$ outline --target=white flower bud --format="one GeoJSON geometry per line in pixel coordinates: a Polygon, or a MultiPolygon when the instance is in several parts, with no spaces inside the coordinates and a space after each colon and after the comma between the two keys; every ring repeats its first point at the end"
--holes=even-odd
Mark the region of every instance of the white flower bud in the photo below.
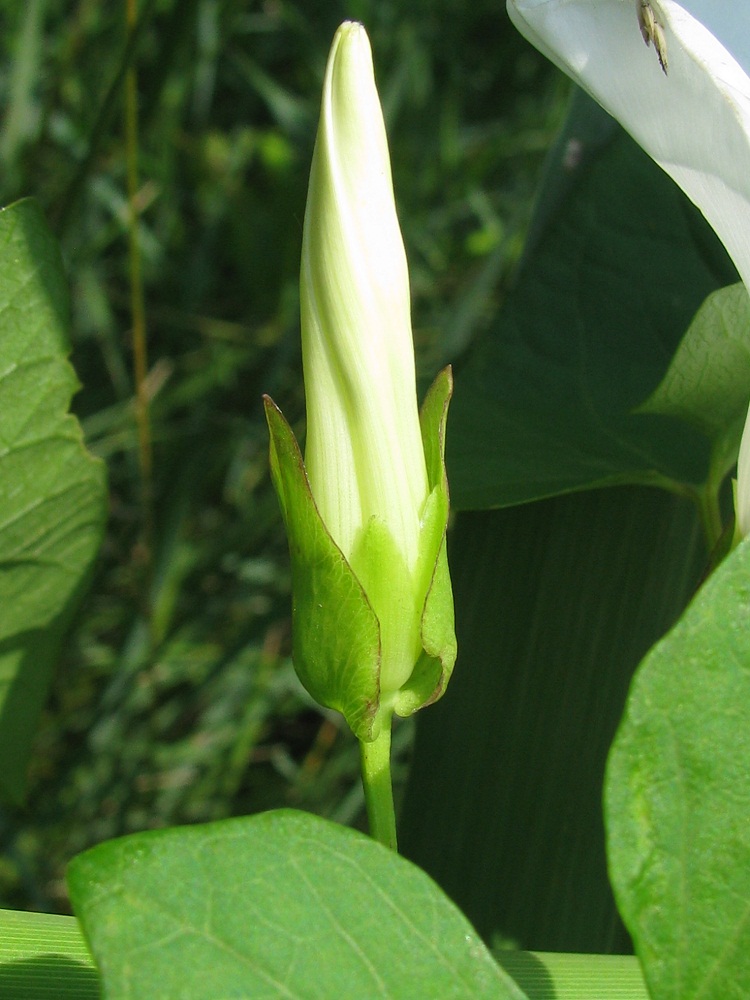
{"type": "Polygon", "coordinates": [[[408,715],[442,695],[456,657],[452,596],[446,554],[448,495],[443,458],[446,414],[453,384],[449,369],[439,374],[420,413],[417,404],[407,265],[395,207],[385,127],[375,84],[369,41],[362,25],[345,22],[336,33],[327,66],[304,225],[301,277],[302,350],[307,410],[307,441],[304,465],[290,429],[270,399],[265,402],[271,437],[271,469],[289,535],[293,584],[294,663],[303,684],[319,702],[342,711],[360,740],[373,741],[394,713],[408,715]]]}

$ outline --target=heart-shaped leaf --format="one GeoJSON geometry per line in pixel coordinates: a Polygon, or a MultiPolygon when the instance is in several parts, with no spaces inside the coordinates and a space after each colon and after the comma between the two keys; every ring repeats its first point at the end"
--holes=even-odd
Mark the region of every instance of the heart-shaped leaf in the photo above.
{"type": "Polygon", "coordinates": [[[109,1000],[141,1000],[145,997],[180,997],[184,1000],[307,998],[399,998],[434,997],[443,1000],[523,1000],[524,994],[496,964],[466,919],[422,871],[366,836],[308,814],[282,811],[204,825],[137,834],[100,845],[75,858],[68,873],[72,899],[102,976],[104,995],[109,1000]]]}

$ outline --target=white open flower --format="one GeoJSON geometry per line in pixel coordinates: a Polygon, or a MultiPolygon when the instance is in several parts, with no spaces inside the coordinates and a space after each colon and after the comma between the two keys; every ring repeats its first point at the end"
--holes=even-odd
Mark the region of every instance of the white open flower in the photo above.
{"type": "MultiPolygon", "coordinates": [[[[746,286],[750,286],[750,5],[743,0],[527,0],[507,0],[508,14],[524,35],[613,115],[702,211],[731,256],[746,286]],[[644,43],[644,37],[664,51],[667,73],[653,49],[644,43]]],[[[742,534],[750,532],[750,415],[743,436],[738,465],[737,518],[742,534]]]]}

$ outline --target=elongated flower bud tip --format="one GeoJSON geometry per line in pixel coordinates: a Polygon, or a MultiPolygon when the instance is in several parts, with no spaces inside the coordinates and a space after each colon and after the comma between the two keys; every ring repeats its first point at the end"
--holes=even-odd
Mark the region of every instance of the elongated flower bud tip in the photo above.
{"type": "Polygon", "coordinates": [[[416,563],[421,510],[429,493],[418,419],[407,263],[395,207],[386,132],[374,77],[370,45],[363,26],[347,21],[336,33],[327,66],[305,218],[301,280],[302,342],[308,425],[305,459],[314,497],[333,538],[348,559],[366,525],[375,517],[387,526],[410,569],[416,563]]]}

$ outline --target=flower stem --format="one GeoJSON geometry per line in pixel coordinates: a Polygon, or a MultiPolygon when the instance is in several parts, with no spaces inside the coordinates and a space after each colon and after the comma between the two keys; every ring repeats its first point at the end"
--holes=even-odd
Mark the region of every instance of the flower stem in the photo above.
{"type": "Polygon", "coordinates": [[[713,552],[722,535],[723,529],[719,491],[719,487],[716,486],[709,480],[697,497],[700,516],[706,540],[708,551],[713,552]]]}
{"type": "Polygon", "coordinates": [[[360,741],[362,777],[371,836],[376,840],[393,850],[397,850],[395,814],[392,788],[390,758],[391,742],[391,725],[390,720],[383,727],[378,737],[372,742],[360,741]]]}

